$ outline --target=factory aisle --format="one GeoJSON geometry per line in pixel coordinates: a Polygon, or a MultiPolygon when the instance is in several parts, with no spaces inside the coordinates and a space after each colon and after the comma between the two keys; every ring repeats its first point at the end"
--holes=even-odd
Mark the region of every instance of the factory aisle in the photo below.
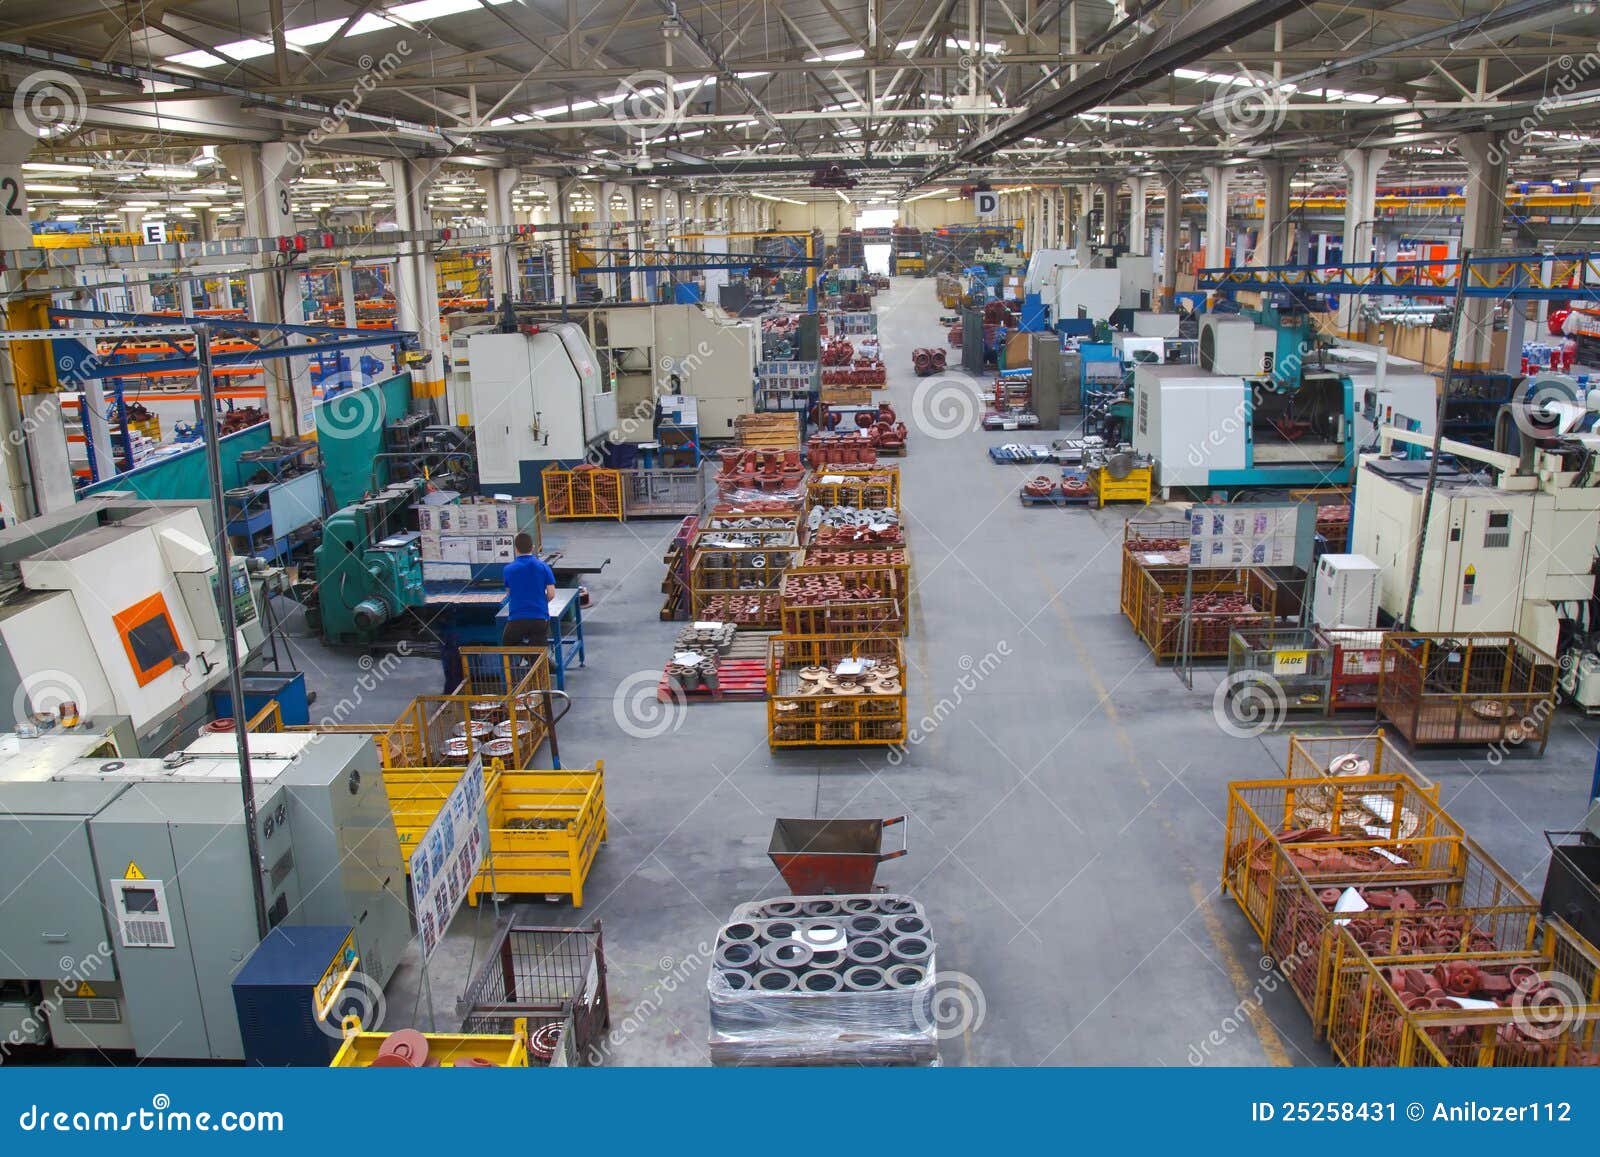
{"type": "MultiPolygon", "coordinates": [[[[538,923],[604,922],[613,1024],[607,1064],[707,1064],[705,975],[716,930],[737,903],[785,892],[765,853],[774,817],[908,817],[911,854],[880,869],[879,883],[913,894],[930,912],[949,1009],[966,1009],[966,1027],[942,1042],[945,1064],[1323,1064],[1330,1060],[1293,996],[1265,969],[1243,918],[1217,891],[1227,781],[1279,774],[1287,738],[1232,739],[1210,715],[1216,673],[1200,671],[1194,691],[1149,657],[1116,608],[1122,521],[1139,509],[1022,508],[1016,488],[1038,469],[992,465],[985,448],[1010,440],[1047,441],[1061,433],[988,434],[977,429],[983,384],[958,370],[920,382],[911,372],[911,350],[945,342],[932,280],[899,279],[877,304],[891,403],[911,430],[901,478],[914,584],[907,680],[913,741],[901,754],[873,748],[769,751],[763,704],[695,703],[678,712],[655,704],[653,690],[679,625],[657,621],[667,522],[559,525],[546,538],[608,549],[614,564],[591,584],[596,604],[586,616],[590,663],[567,680],[576,704],[561,733],[566,765],[606,760],[610,837],[590,876],[584,908],[520,905],[517,918],[538,923]]],[[[1564,718],[1546,762],[1523,769],[1431,760],[1450,806],[1513,871],[1543,871],[1537,828],[1569,826],[1582,799],[1593,746],[1564,718]]],[[[462,913],[435,965],[435,1004],[443,1008],[460,990],[493,914],[462,913]]],[[[419,1015],[416,969],[406,969],[389,994],[395,1018],[419,1015]]]]}

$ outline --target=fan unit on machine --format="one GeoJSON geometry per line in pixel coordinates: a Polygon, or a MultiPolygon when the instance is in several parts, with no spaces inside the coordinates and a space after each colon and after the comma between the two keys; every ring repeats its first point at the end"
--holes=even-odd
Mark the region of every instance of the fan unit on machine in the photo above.
{"type": "Polygon", "coordinates": [[[844,188],[855,188],[857,181],[849,176],[841,165],[836,163],[832,163],[815,169],[809,183],[812,187],[837,189],[844,188]]]}

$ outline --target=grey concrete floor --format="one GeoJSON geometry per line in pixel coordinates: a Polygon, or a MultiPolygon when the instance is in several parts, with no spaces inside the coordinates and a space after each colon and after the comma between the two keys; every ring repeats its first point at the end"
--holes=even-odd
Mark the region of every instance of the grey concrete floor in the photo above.
{"type": "MultiPolygon", "coordinates": [[[[891,401],[912,430],[901,474],[915,585],[907,678],[912,726],[924,734],[897,762],[878,749],[768,750],[763,704],[694,703],[647,740],[622,730],[633,691],[656,680],[678,626],[657,621],[669,521],[548,527],[547,542],[606,548],[614,563],[589,583],[595,605],[586,615],[589,664],[567,679],[575,704],[559,733],[566,766],[605,760],[610,836],[591,873],[584,905],[506,905],[500,917],[563,925],[604,922],[614,1031],[606,1063],[633,1065],[707,1064],[705,972],[717,928],[737,903],[786,892],[764,853],[774,817],[907,816],[911,855],[883,866],[878,881],[925,904],[935,928],[940,972],[982,1006],[981,1022],[943,1042],[946,1065],[1317,1065],[1331,1062],[1296,1001],[1265,967],[1248,924],[1218,889],[1227,781],[1280,773],[1288,732],[1242,741],[1219,731],[1210,708],[1220,673],[1201,669],[1193,691],[1151,658],[1117,610],[1121,523],[1137,509],[1022,508],[1015,493],[1032,470],[990,464],[986,446],[1056,434],[989,434],[976,429],[981,382],[957,370],[920,384],[909,369],[912,348],[945,343],[932,280],[901,279],[877,301],[891,401]]],[[[1562,712],[1546,755],[1491,766],[1482,750],[1450,751],[1423,760],[1449,807],[1488,850],[1537,892],[1547,858],[1541,829],[1570,827],[1582,817],[1599,727],[1562,712]]],[[[430,967],[434,1004],[441,1029],[495,925],[493,912],[464,909],[430,967]]],[[[413,657],[361,704],[369,719],[392,720],[412,695],[436,689],[438,663],[413,657]]],[[[329,703],[348,693],[357,657],[312,646],[302,661],[329,703]]],[[[418,969],[409,959],[389,986],[387,1025],[428,1023],[418,969]]],[[[1296,725],[1306,733],[1361,730],[1360,719],[1296,725]]]]}

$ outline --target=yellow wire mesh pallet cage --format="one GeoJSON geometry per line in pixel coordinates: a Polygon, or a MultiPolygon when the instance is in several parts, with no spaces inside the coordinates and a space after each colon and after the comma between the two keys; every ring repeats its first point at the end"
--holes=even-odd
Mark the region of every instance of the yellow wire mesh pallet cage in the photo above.
{"type": "Polygon", "coordinates": [[[774,748],[789,747],[891,745],[903,742],[906,736],[906,703],[903,645],[898,637],[809,636],[805,637],[776,636],[768,641],[767,684],[769,745],[774,748]],[[849,669],[840,677],[841,664],[851,664],[870,659],[872,666],[862,665],[865,671],[877,671],[875,679],[849,669]]]}
{"type": "Polygon", "coordinates": [[[1391,633],[1384,639],[1377,712],[1413,745],[1494,744],[1531,748],[1542,754],[1556,706],[1557,660],[1514,634],[1467,633],[1461,634],[1391,633]]]}
{"type": "Polygon", "coordinates": [[[1561,921],[1549,919],[1526,950],[1461,958],[1418,956],[1388,963],[1373,961],[1345,928],[1335,932],[1329,968],[1332,975],[1325,1030],[1330,1047],[1343,1064],[1354,1066],[1443,1067],[1600,1067],[1600,956],[1561,921]],[[1457,992],[1477,993],[1463,998],[1457,992]]]}
{"type": "Polygon", "coordinates": [[[781,630],[787,635],[906,635],[909,627],[908,590],[894,568],[822,568],[800,567],[785,572],[780,583],[781,630]],[[820,591],[848,589],[866,597],[826,597],[820,591]]]}
{"type": "Polygon", "coordinates": [[[550,520],[571,519],[612,519],[623,521],[626,515],[621,472],[617,470],[592,467],[570,470],[560,466],[550,466],[541,471],[545,517],[550,520]]]}

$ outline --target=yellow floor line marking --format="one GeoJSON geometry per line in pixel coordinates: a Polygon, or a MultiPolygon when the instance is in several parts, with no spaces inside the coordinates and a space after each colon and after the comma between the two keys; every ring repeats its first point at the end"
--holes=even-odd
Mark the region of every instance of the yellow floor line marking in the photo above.
{"type": "Polygon", "coordinates": [[[1290,1067],[1292,1063],[1284,1046],[1244,968],[1235,955],[1217,912],[1197,880],[1190,883],[1191,898],[1200,912],[1208,934],[1240,1000],[1240,1004],[1258,1038],[1269,1064],[1279,1067],[1290,1067]]]}
{"type": "MultiPolygon", "coordinates": [[[[1197,882],[1190,882],[1190,893],[1195,906],[1200,912],[1208,933],[1269,1063],[1279,1067],[1289,1067],[1291,1063],[1288,1053],[1253,989],[1248,974],[1234,952],[1215,910],[1197,882]]],[[[1094,665],[1093,654],[1083,643],[1059,598],[1052,598],[1050,605],[1060,623],[1077,657],[1080,671],[1087,677],[1113,730],[1114,737],[1126,755],[1141,786],[1149,793],[1151,786],[1143,770],[1143,760],[1123,725],[1113,699],[1094,665]]],[[[1032,564],[1048,595],[1055,592],[1038,558],[1032,564]]]]}

